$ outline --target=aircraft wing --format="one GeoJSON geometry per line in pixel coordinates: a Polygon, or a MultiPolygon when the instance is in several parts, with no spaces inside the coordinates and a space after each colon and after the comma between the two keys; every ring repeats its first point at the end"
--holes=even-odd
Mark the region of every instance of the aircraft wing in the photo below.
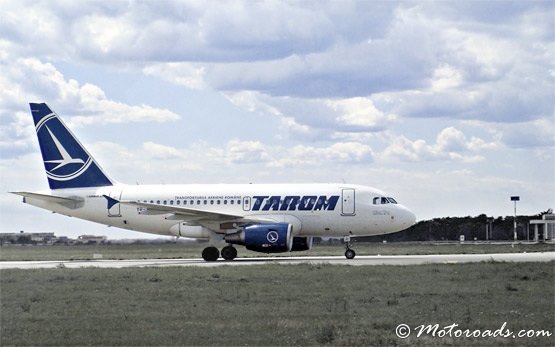
{"type": "Polygon", "coordinates": [[[180,215],[184,217],[183,219],[188,219],[192,218],[197,219],[226,220],[241,218],[243,217],[240,215],[225,214],[214,212],[188,208],[174,205],[163,205],[133,201],[129,201],[121,200],[120,204],[133,205],[145,209],[139,213],[142,214],[171,214],[180,215]]]}
{"type": "MultiPolygon", "coordinates": [[[[275,223],[275,221],[270,219],[260,218],[253,216],[245,217],[241,215],[232,214],[228,214],[189,208],[181,206],[171,205],[162,205],[151,203],[132,201],[127,201],[123,200],[118,203],[142,208],[144,209],[138,213],[145,215],[155,215],[166,214],[170,215],[166,219],[180,220],[192,224],[204,225],[212,227],[211,223],[219,223],[221,226],[234,224],[241,225],[252,223],[264,224],[265,223],[275,223]]],[[[105,196],[108,200],[108,203],[117,203],[115,199],[105,196]]]]}

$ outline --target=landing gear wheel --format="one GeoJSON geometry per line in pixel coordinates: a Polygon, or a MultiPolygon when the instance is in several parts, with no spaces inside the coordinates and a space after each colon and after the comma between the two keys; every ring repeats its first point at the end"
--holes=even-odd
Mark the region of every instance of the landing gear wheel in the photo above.
{"type": "Polygon", "coordinates": [[[352,259],[354,258],[356,254],[354,250],[350,249],[347,249],[345,253],[345,257],[348,259],[352,259]]]}
{"type": "Polygon", "coordinates": [[[354,258],[356,254],[354,250],[352,249],[351,248],[352,244],[351,243],[351,239],[350,235],[346,235],[345,237],[344,235],[344,241],[346,248],[345,257],[348,259],[352,259],[354,258]]]}
{"type": "Polygon", "coordinates": [[[229,261],[234,260],[237,256],[237,250],[235,247],[231,246],[225,246],[221,251],[221,255],[224,259],[229,261]]]}
{"type": "Polygon", "coordinates": [[[219,257],[220,253],[218,249],[216,247],[210,246],[211,247],[206,247],[202,252],[202,256],[205,261],[216,261],[219,257]]]}

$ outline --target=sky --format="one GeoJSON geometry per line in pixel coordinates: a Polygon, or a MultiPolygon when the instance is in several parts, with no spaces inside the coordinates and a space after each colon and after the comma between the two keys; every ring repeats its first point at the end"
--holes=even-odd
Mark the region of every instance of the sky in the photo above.
{"type": "Polygon", "coordinates": [[[112,178],[128,184],[338,182],[366,185],[382,189],[415,212],[418,220],[450,216],[513,215],[512,195],[519,195],[518,214],[537,214],[555,206],[555,3],[551,1],[241,1],[0,1],[0,232],[53,232],[74,237],[83,234],[107,235],[110,239],[147,236],[58,215],[21,203],[21,198],[7,192],[49,189],[28,104],[43,101],[59,114],[112,178]]]}

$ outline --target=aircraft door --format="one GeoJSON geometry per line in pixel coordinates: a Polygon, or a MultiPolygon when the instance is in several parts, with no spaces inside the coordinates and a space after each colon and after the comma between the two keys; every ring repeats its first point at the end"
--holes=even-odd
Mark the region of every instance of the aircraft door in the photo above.
{"type": "Polygon", "coordinates": [[[350,189],[342,189],[342,215],[348,216],[352,216],[355,215],[355,189],[354,189],[348,188],[350,189]]]}
{"type": "Polygon", "coordinates": [[[251,207],[251,197],[245,196],[244,196],[242,201],[243,211],[250,211],[251,207]]]}
{"type": "MultiPolygon", "coordinates": [[[[108,207],[108,217],[121,217],[120,203],[110,204],[109,202],[108,207]]],[[[109,195],[110,197],[119,201],[121,200],[122,191],[111,191],[109,195]]]]}

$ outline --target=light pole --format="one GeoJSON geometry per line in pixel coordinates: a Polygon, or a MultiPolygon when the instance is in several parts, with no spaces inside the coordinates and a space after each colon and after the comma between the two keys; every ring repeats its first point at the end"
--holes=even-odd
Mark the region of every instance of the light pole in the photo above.
{"type": "Polygon", "coordinates": [[[520,197],[518,196],[511,196],[510,200],[513,201],[514,201],[514,239],[516,242],[517,238],[517,224],[516,204],[520,199],[520,197]]]}
{"type": "Polygon", "coordinates": [[[486,241],[489,241],[490,238],[494,238],[492,236],[492,229],[493,223],[492,225],[494,218],[492,217],[487,217],[486,220],[486,241]]]}

